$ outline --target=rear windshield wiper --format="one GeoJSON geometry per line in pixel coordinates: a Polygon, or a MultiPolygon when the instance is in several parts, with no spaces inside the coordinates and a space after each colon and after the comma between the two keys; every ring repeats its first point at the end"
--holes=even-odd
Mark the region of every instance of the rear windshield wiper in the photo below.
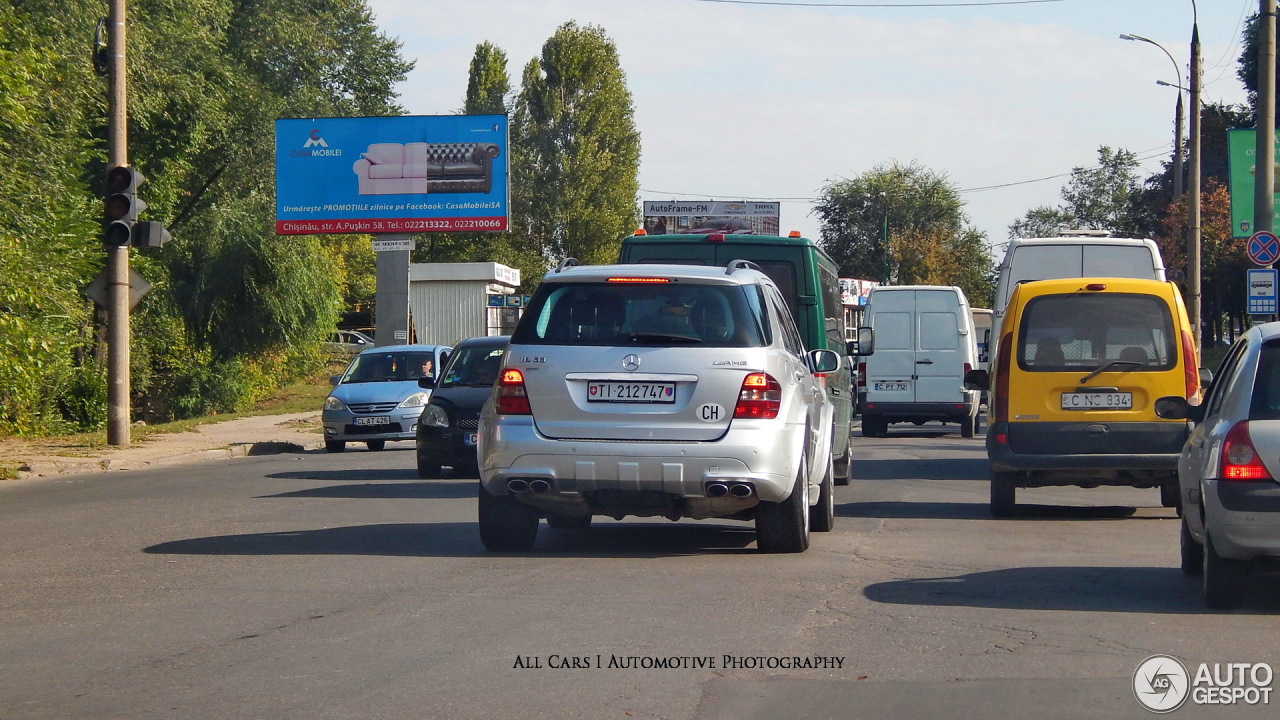
{"type": "Polygon", "coordinates": [[[656,332],[631,332],[623,335],[632,342],[670,342],[689,343],[691,344],[703,342],[700,338],[694,336],[656,332]]]}
{"type": "Polygon", "coordinates": [[[1141,366],[1146,364],[1140,361],[1122,360],[1114,360],[1105,363],[1081,379],[1080,384],[1084,384],[1101,373],[1113,367],[1120,366],[1141,366]]]}

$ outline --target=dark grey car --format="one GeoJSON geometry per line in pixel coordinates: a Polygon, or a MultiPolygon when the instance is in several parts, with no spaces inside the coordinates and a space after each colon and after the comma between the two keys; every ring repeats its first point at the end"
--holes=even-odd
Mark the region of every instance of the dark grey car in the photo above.
{"type": "Polygon", "coordinates": [[[416,436],[416,458],[418,475],[422,478],[439,478],[443,466],[452,467],[456,473],[475,473],[477,468],[476,444],[478,420],[481,409],[487,400],[501,365],[501,359],[510,339],[505,336],[467,338],[454,347],[448,364],[444,369],[419,420],[416,436]]]}

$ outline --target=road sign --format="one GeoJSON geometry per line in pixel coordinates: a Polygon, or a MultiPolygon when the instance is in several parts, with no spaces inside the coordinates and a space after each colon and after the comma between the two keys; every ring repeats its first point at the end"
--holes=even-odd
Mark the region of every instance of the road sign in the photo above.
{"type": "MultiPolygon", "coordinates": [[[[108,290],[109,278],[108,271],[104,268],[89,285],[83,288],[82,292],[93,300],[101,307],[105,309],[109,308],[109,297],[108,290]]],[[[131,267],[129,271],[130,278],[129,297],[129,308],[131,312],[152,287],[150,283],[131,267]]]]}
{"type": "Polygon", "coordinates": [[[414,240],[408,237],[391,239],[375,238],[372,242],[374,252],[412,250],[414,246],[414,240]]]}
{"type": "Polygon", "coordinates": [[[1277,284],[1277,269],[1248,269],[1247,274],[1247,299],[1248,313],[1252,315],[1269,315],[1277,313],[1278,305],[1277,284]]]}
{"type": "Polygon", "coordinates": [[[1249,239],[1247,250],[1249,257],[1256,265],[1270,265],[1280,259],[1280,239],[1273,233],[1266,231],[1257,231],[1249,239]]]}

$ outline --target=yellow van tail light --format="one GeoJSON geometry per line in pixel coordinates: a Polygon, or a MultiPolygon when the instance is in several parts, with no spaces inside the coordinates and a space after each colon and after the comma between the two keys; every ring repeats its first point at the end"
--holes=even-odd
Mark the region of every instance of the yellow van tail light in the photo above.
{"type": "Polygon", "coordinates": [[[1011,332],[1003,335],[998,344],[996,364],[997,369],[994,387],[994,395],[991,399],[992,414],[996,422],[1007,423],[1009,418],[1009,411],[1010,367],[1013,341],[1011,332]]]}
{"type": "Polygon", "coordinates": [[[1184,330],[1181,334],[1182,358],[1183,359],[1186,396],[1188,400],[1195,398],[1199,390],[1199,377],[1193,339],[1190,333],[1184,330]]]}

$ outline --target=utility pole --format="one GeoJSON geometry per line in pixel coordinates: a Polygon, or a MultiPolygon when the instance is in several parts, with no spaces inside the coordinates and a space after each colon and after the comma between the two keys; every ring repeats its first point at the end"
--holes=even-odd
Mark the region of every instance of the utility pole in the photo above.
{"type": "MultiPolygon", "coordinates": [[[[106,246],[108,279],[107,296],[108,398],[107,443],[116,446],[128,445],[130,441],[130,295],[129,243],[119,246],[106,246]]],[[[110,0],[108,23],[108,124],[107,137],[108,165],[114,167],[128,165],[127,138],[126,24],[126,0],[110,0]]]]}
{"type": "Polygon", "coordinates": [[[1254,228],[1258,231],[1273,231],[1275,172],[1275,105],[1276,59],[1276,0],[1260,0],[1259,18],[1256,126],[1256,164],[1254,205],[1255,209],[1254,228]]]}
{"type": "Polygon", "coordinates": [[[1198,21],[1193,20],[1189,82],[1190,100],[1188,222],[1189,232],[1187,254],[1188,273],[1189,319],[1193,329],[1193,340],[1197,357],[1200,357],[1202,345],[1201,300],[1201,93],[1201,74],[1200,43],[1198,35],[1198,21]]]}

